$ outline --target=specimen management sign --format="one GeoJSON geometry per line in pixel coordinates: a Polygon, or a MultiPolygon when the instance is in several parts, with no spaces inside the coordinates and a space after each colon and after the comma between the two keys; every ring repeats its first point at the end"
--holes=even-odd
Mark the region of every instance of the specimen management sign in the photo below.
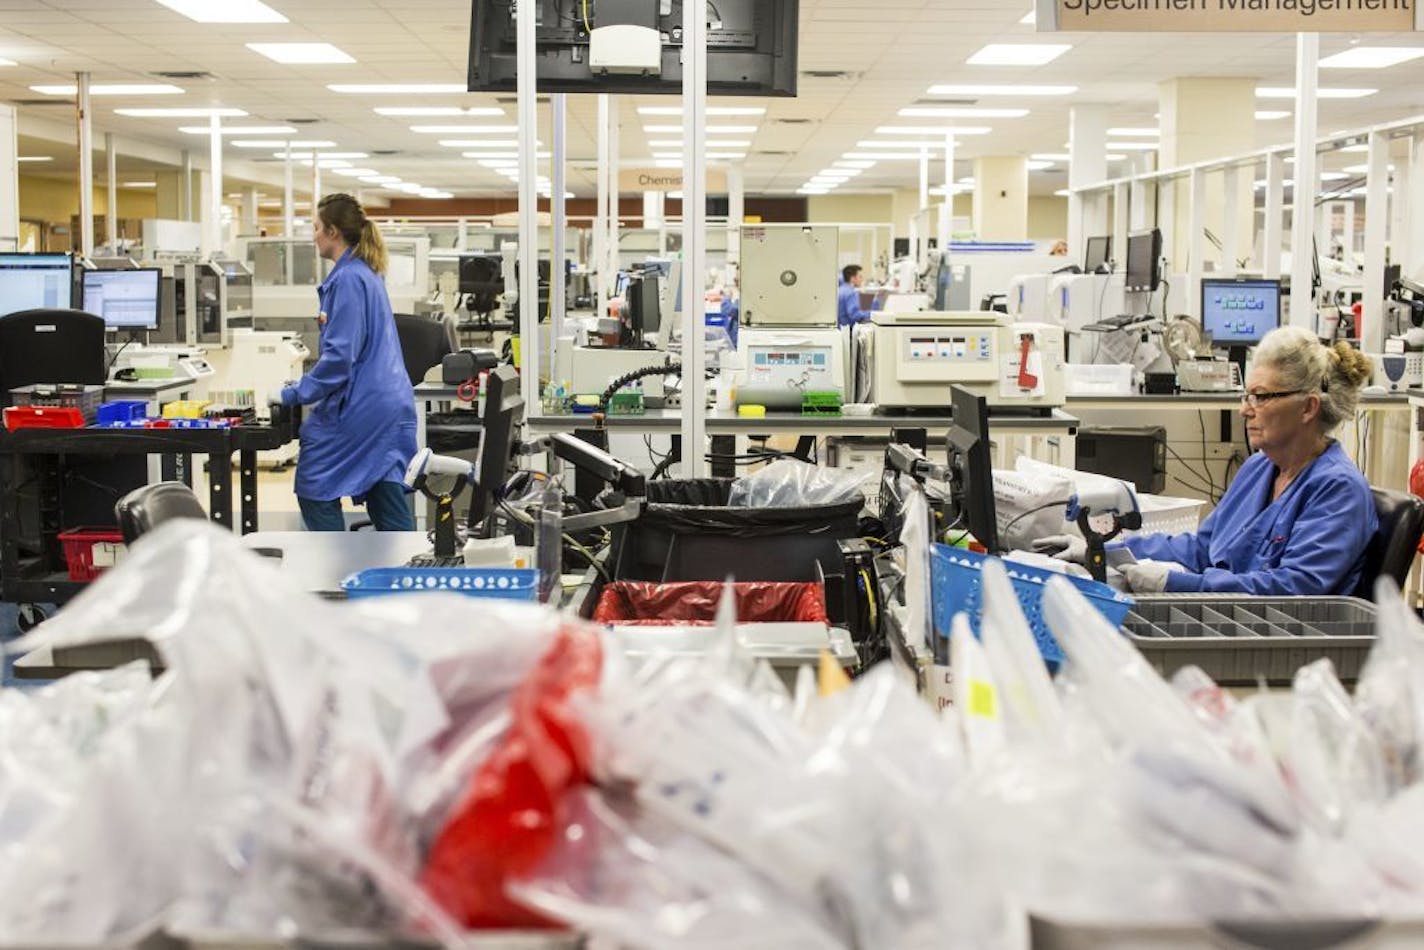
{"type": "Polygon", "coordinates": [[[1038,22],[1041,29],[1068,31],[1143,32],[1406,32],[1416,30],[1419,0],[1038,0],[1038,22]]]}

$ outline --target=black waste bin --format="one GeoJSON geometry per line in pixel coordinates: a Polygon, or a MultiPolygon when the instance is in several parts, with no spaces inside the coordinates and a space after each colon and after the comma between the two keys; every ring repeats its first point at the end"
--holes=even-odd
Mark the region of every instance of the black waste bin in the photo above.
{"type": "Polygon", "coordinates": [[[739,581],[817,581],[817,561],[831,574],[841,563],[837,541],[857,537],[863,498],[831,505],[770,508],[729,507],[732,479],[690,479],[649,482],[646,509],[637,521],[616,528],[608,561],[613,579],[662,582],[722,580],[730,575],[739,581]]]}

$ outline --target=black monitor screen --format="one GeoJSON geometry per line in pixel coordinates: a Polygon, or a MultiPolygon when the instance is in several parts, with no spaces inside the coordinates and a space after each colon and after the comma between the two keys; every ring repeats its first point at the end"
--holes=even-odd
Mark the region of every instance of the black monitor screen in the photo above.
{"type": "Polygon", "coordinates": [[[498,294],[504,292],[502,273],[502,259],[497,255],[470,255],[459,258],[459,292],[463,294],[498,294]]]}
{"type": "Polygon", "coordinates": [[[892,254],[894,258],[899,259],[910,256],[910,240],[907,238],[895,238],[893,242],[892,254]]]}
{"type": "Polygon", "coordinates": [[[1092,273],[1110,261],[1112,253],[1112,236],[1096,236],[1087,238],[1085,252],[1084,269],[1085,273],[1092,273]]]}
{"type": "Polygon", "coordinates": [[[0,315],[36,309],[69,309],[73,304],[72,258],[67,254],[40,254],[4,253],[0,256],[0,315]]]}
{"type": "Polygon", "coordinates": [[[1127,292],[1155,292],[1160,284],[1160,261],[1162,250],[1162,239],[1161,230],[1155,229],[1131,234],[1128,240],[1126,260],[1126,275],[1125,288],[1127,292]]]}
{"type": "Polygon", "coordinates": [[[157,330],[159,326],[161,268],[143,268],[123,270],[86,271],[83,276],[81,309],[104,319],[106,330],[157,330]]]}
{"type": "Polygon", "coordinates": [[[510,476],[516,428],[521,419],[524,404],[520,392],[519,374],[512,366],[502,365],[488,372],[485,383],[485,402],[481,419],[482,432],[479,457],[478,480],[470,508],[468,522],[473,527],[482,522],[490,513],[490,504],[510,476]]]}
{"type": "Polygon", "coordinates": [[[660,329],[661,315],[660,311],[661,301],[658,278],[650,274],[641,278],[630,281],[627,296],[630,326],[636,339],[641,340],[645,334],[657,333],[660,329]]]}
{"type": "Polygon", "coordinates": [[[1218,280],[1204,279],[1201,283],[1201,312],[1203,329],[1217,346],[1249,346],[1257,344],[1265,334],[1279,326],[1281,309],[1281,283],[1276,280],[1218,280]]]}
{"type": "Polygon", "coordinates": [[[955,475],[954,492],[961,526],[982,544],[991,555],[999,552],[988,415],[988,400],[961,386],[956,385],[951,388],[952,425],[948,435],[949,464],[955,475]]]}

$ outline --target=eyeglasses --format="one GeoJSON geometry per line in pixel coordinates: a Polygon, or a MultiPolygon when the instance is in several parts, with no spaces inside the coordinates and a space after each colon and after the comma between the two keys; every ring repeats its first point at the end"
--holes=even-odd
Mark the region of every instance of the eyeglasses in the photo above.
{"type": "Polygon", "coordinates": [[[1241,403],[1252,409],[1257,409],[1263,404],[1282,398],[1294,395],[1304,394],[1304,391],[1295,390],[1293,391],[1265,392],[1252,392],[1244,393],[1241,398],[1241,403]]]}

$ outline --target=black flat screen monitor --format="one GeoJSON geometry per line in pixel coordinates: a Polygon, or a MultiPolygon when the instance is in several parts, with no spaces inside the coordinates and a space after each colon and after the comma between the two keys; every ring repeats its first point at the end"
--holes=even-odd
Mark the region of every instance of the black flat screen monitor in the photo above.
{"type": "Polygon", "coordinates": [[[1269,332],[1280,325],[1281,309],[1281,285],[1279,280],[1235,280],[1203,279],[1201,283],[1201,306],[1202,326],[1215,346],[1230,347],[1254,346],[1269,332]]]}
{"type": "Polygon", "coordinates": [[[1129,235],[1127,247],[1125,290],[1129,292],[1156,292],[1161,280],[1160,265],[1162,250],[1162,235],[1160,230],[1155,228],[1147,231],[1137,232],[1129,235]]]}
{"type": "Polygon", "coordinates": [[[85,271],[83,275],[81,310],[103,318],[107,331],[156,331],[160,326],[160,291],[162,272],[160,268],[138,268],[123,270],[105,270],[85,271]]]}
{"type": "Polygon", "coordinates": [[[661,298],[658,277],[650,273],[642,277],[631,280],[628,285],[627,300],[629,319],[629,328],[636,343],[641,344],[646,334],[653,334],[659,332],[661,321],[661,298]]]}
{"type": "Polygon", "coordinates": [[[0,315],[39,309],[67,309],[73,306],[73,262],[70,254],[46,254],[0,253],[0,315]]]}
{"type": "Polygon", "coordinates": [[[948,434],[948,464],[954,474],[953,493],[960,525],[982,544],[991,555],[999,552],[989,427],[987,399],[959,385],[951,386],[952,424],[948,434]]]}
{"type": "MultiPolygon", "coordinates": [[[[592,93],[681,95],[683,0],[591,0],[536,0],[537,87],[541,93],[592,93]],[[596,32],[602,27],[636,27],[657,33],[657,69],[633,69],[614,63],[605,69],[590,65],[594,48],[586,26],[596,32]]],[[[716,0],[708,5],[712,21],[707,33],[707,92],[714,96],[795,96],[797,92],[798,32],[798,0],[716,0]]],[[[472,3],[467,90],[509,92],[516,91],[516,0],[476,0],[472,3]]]]}
{"type": "Polygon", "coordinates": [[[478,482],[474,490],[468,516],[468,524],[472,529],[485,521],[498,494],[510,476],[517,426],[521,420],[524,404],[520,391],[520,376],[512,366],[501,365],[488,372],[485,381],[485,402],[481,419],[482,431],[479,456],[478,482]]]}
{"type": "Polygon", "coordinates": [[[1087,238],[1085,250],[1084,273],[1090,274],[1107,264],[1111,260],[1112,252],[1112,236],[1095,236],[1087,238]]]}
{"type": "Polygon", "coordinates": [[[893,240],[892,255],[897,260],[909,257],[911,250],[909,238],[896,238],[893,240]]]}
{"type": "Polygon", "coordinates": [[[495,295],[503,293],[502,258],[498,255],[466,255],[459,258],[459,293],[477,295],[495,295]]]}

